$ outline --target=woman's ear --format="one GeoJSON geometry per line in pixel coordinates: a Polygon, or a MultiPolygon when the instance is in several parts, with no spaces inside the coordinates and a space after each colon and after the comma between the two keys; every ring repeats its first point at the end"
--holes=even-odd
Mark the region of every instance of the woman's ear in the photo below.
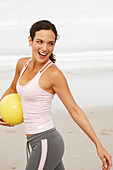
{"type": "Polygon", "coordinates": [[[30,36],[28,37],[29,45],[30,46],[32,46],[32,40],[30,36]]]}

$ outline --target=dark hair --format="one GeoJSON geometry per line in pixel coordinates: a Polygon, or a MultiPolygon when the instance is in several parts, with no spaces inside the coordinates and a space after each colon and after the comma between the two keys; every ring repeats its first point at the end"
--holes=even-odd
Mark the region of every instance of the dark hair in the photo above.
{"type": "MultiPolygon", "coordinates": [[[[52,30],[55,34],[55,42],[58,38],[58,35],[55,25],[50,22],[51,21],[46,20],[43,20],[39,21],[33,24],[30,29],[30,36],[33,42],[34,36],[35,38],[35,34],[37,31],[44,30],[52,30]]],[[[54,64],[56,60],[55,58],[55,54],[54,56],[53,52],[49,58],[54,64]]]]}

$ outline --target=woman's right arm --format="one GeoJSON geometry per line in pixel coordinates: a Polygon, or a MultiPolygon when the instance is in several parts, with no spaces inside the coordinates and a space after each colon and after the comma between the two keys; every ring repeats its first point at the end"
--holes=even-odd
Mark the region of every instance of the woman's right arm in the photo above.
{"type": "MultiPolygon", "coordinates": [[[[7,95],[13,93],[17,93],[16,87],[17,81],[20,75],[20,73],[25,63],[25,59],[23,58],[21,59],[19,59],[16,66],[15,75],[13,80],[10,86],[3,95],[0,100],[0,101],[7,95]]],[[[2,117],[0,117],[0,125],[9,126],[14,126],[10,124],[8,122],[4,122],[2,119],[2,117]]]]}

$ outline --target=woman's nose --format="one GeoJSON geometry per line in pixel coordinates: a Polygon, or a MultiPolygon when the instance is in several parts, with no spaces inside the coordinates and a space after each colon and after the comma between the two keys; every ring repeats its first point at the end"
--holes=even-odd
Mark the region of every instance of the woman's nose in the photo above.
{"type": "Polygon", "coordinates": [[[48,45],[45,43],[43,43],[42,46],[43,51],[47,51],[48,49],[48,45]]]}

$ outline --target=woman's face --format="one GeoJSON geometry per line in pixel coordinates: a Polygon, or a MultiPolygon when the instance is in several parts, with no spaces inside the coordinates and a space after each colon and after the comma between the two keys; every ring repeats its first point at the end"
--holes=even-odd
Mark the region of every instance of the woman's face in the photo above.
{"type": "Polygon", "coordinates": [[[54,49],[55,43],[55,35],[53,31],[51,30],[39,30],[41,31],[37,31],[35,34],[35,36],[32,42],[31,37],[29,37],[29,43],[31,47],[32,45],[32,57],[39,62],[43,63],[44,62],[48,60],[54,49]]]}

